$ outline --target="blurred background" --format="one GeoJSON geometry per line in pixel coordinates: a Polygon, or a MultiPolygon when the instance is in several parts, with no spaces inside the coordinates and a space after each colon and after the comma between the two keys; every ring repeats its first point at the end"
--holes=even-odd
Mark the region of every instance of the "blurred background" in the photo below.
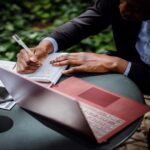
{"type": "MultiPolygon", "coordinates": [[[[40,41],[57,27],[61,25],[71,19],[77,16],[86,10],[89,6],[93,5],[94,1],[95,0],[38,0],[7,0],[3,1],[0,1],[0,59],[7,60],[16,60],[16,54],[20,51],[21,47],[17,45],[17,43],[12,39],[12,35],[16,33],[20,36],[29,47],[33,47],[37,45],[40,41]]],[[[72,47],[64,51],[70,52],[81,51],[95,52],[99,53],[105,50],[115,50],[115,48],[110,27],[104,31],[100,34],[82,40],[79,44],[72,47]]]]}

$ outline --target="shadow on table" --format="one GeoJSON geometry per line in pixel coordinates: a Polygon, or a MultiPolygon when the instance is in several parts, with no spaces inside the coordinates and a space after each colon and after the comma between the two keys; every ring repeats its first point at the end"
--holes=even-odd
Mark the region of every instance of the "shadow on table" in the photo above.
{"type": "MultiPolygon", "coordinates": [[[[65,127],[62,125],[56,122],[41,116],[25,109],[24,110],[36,119],[49,128],[65,136],[79,144],[84,146],[88,149],[93,150],[97,149],[104,150],[110,150],[118,147],[122,142],[125,138],[122,138],[126,135],[127,135],[126,138],[127,139],[136,131],[130,131],[130,129],[128,128],[123,129],[119,134],[114,135],[113,138],[111,138],[107,141],[105,143],[99,144],[96,143],[95,139],[93,139],[82,134],[74,131],[65,127]],[[120,139],[117,144],[116,145],[116,140],[117,140],[120,139]]],[[[142,118],[139,119],[131,124],[133,129],[133,125],[134,126],[136,130],[142,120],[142,118]]]]}
{"type": "Polygon", "coordinates": [[[57,122],[53,120],[48,119],[32,112],[25,109],[24,110],[36,119],[49,128],[54,130],[69,138],[70,139],[71,139],[89,148],[93,149],[99,146],[96,142],[95,139],[94,139],[91,137],[89,137],[76,131],[74,131],[68,128],[57,122]]]}

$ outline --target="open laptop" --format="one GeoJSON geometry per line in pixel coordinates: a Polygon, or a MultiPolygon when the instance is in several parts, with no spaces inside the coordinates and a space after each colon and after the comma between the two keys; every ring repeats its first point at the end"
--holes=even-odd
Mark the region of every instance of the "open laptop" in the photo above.
{"type": "MultiPolygon", "coordinates": [[[[141,116],[147,111],[149,110],[149,107],[125,98],[121,98],[120,96],[114,94],[103,90],[93,85],[85,91],[81,91],[79,95],[80,99],[76,100],[77,97],[63,92],[59,89],[55,88],[46,88],[37,83],[20,76],[20,75],[10,72],[4,69],[0,68],[0,79],[4,84],[6,88],[11,95],[14,99],[22,107],[33,112],[43,116],[63,125],[64,126],[70,129],[87,136],[90,137],[99,143],[106,141],[112,136],[118,132],[132,122],[141,116]],[[107,97],[104,103],[96,103],[96,97],[94,98],[93,92],[101,93],[102,97],[106,96],[107,97]],[[90,103],[89,99],[91,99],[91,94],[95,100],[95,104],[90,103]],[[119,103],[116,105],[115,103],[119,103]]],[[[66,82],[64,80],[61,86],[66,82]]],[[[78,83],[82,81],[80,81],[80,79],[78,83]]]]}

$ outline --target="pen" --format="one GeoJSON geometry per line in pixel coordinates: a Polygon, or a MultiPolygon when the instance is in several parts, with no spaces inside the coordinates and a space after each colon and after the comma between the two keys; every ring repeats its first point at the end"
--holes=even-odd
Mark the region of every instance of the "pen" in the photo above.
{"type": "MultiPolygon", "coordinates": [[[[17,34],[15,34],[11,37],[21,46],[28,52],[33,55],[33,53],[28,47],[17,34]]],[[[16,63],[13,68],[13,70],[16,66],[16,63]]]]}
{"type": "Polygon", "coordinates": [[[12,36],[15,41],[27,51],[32,54],[34,54],[32,52],[28,47],[17,34],[15,34],[12,36]]]}

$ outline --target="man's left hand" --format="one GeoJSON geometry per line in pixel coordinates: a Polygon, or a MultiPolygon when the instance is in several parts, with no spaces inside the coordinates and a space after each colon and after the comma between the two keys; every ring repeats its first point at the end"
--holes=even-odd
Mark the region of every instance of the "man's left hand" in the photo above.
{"type": "Polygon", "coordinates": [[[51,64],[55,66],[71,65],[74,66],[69,69],[64,71],[63,74],[71,74],[77,72],[82,72],[99,73],[104,73],[114,71],[112,72],[124,73],[125,70],[128,64],[128,62],[127,61],[122,59],[118,57],[111,56],[104,54],[88,53],[84,52],[81,52],[77,53],[72,53],[64,55],[61,56],[50,62],[51,64]]]}

